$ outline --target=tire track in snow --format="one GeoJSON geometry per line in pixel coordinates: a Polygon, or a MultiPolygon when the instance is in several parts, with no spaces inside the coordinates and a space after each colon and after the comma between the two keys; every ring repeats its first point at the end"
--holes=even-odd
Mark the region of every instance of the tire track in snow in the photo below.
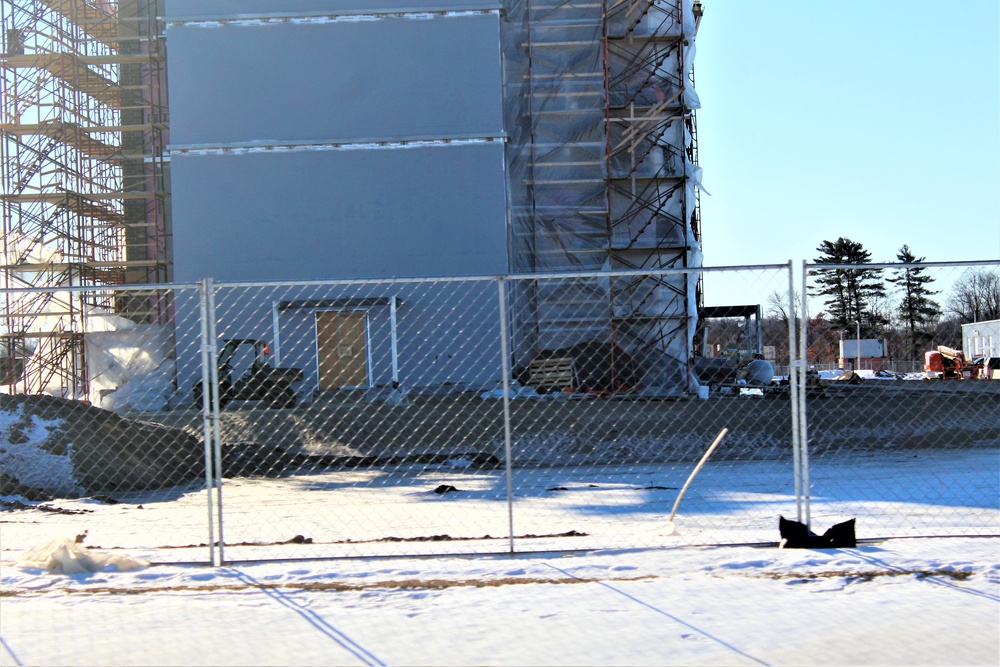
{"type": "Polygon", "coordinates": [[[342,632],[330,623],[318,613],[305,607],[291,596],[274,587],[268,586],[258,581],[251,576],[234,568],[222,568],[234,575],[238,579],[261,591],[282,605],[298,614],[322,633],[367,665],[377,667],[386,667],[386,663],[342,632]]]}
{"type": "MultiPolygon", "coordinates": [[[[743,651],[722,639],[698,627],[693,625],[674,615],[634,596],[603,581],[598,580],[593,582],[605,587],[631,600],[668,618],[675,622],[688,628],[700,634],[722,646],[758,664],[771,667],[770,663],[764,661],[743,651]]],[[[571,573],[548,563],[543,564],[573,579],[581,579],[571,573]]]]}
{"type": "Polygon", "coordinates": [[[893,571],[898,572],[902,575],[917,575],[919,580],[945,587],[965,594],[983,598],[995,602],[1000,602],[1000,596],[984,591],[977,589],[963,588],[936,575],[922,576],[923,572],[917,571],[912,571],[889,563],[879,558],[851,550],[851,553],[860,559],[873,565],[880,566],[893,571]]]}

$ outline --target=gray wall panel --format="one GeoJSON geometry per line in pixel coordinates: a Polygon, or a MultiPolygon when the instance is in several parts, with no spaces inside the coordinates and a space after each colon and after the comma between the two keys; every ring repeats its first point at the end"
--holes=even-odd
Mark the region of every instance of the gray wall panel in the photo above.
{"type": "Polygon", "coordinates": [[[502,131],[499,20],[493,13],[419,20],[392,18],[369,21],[295,24],[229,25],[211,28],[176,25],[168,28],[171,141],[174,146],[239,143],[346,142],[360,140],[496,135],[502,131]]]}
{"type": "Polygon", "coordinates": [[[367,0],[167,0],[165,13],[168,20],[200,20],[257,16],[292,16],[306,14],[330,14],[390,11],[428,11],[499,8],[499,0],[384,0],[377,2],[367,0]]]}
{"type": "Polygon", "coordinates": [[[210,276],[220,280],[268,280],[476,275],[500,273],[507,271],[503,144],[490,143],[384,150],[334,150],[173,156],[172,172],[176,281],[187,282],[210,276]]]}

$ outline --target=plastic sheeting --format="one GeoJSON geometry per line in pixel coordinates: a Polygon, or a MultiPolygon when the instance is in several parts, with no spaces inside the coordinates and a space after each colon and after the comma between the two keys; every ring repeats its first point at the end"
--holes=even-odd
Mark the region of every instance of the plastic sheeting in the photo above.
{"type": "Polygon", "coordinates": [[[137,325],[122,318],[115,318],[121,321],[117,330],[89,333],[85,336],[92,405],[115,411],[129,410],[149,411],[162,409],[173,392],[175,372],[173,358],[173,328],[165,325],[137,325]]]}
{"type": "MultiPolygon", "coordinates": [[[[20,393],[24,386],[37,387],[42,394],[66,395],[62,377],[48,368],[48,360],[56,359],[64,354],[62,334],[69,332],[84,332],[88,347],[87,356],[88,373],[91,380],[92,403],[101,407],[109,407],[117,400],[115,407],[140,407],[140,394],[146,393],[146,409],[158,409],[162,404],[158,397],[166,394],[172,384],[173,366],[166,363],[169,347],[162,344],[162,326],[151,328],[161,330],[156,336],[157,351],[150,348],[154,343],[147,333],[122,333],[138,327],[133,321],[86,303],[82,293],[67,291],[29,292],[19,298],[11,312],[21,312],[22,316],[11,321],[26,337],[25,342],[0,351],[16,359],[19,373],[11,374],[9,385],[0,388],[5,393],[20,393]],[[142,377],[134,386],[147,383],[143,390],[126,388],[113,399],[103,400],[101,394],[121,389],[126,382],[142,377]],[[131,342],[111,345],[103,335],[113,331],[112,337],[125,335],[131,342]],[[123,396],[131,390],[133,395],[123,404],[123,396]],[[148,406],[151,399],[155,407],[148,406]]],[[[49,249],[36,239],[22,236],[10,239],[5,260],[11,264],[23,262],[34,264],[61,263],[64,259],[61,252],[49,249]]],[[[73,285],[73,273],[67,272],[48,275],[43,283],[47,288],[73,285]]],[[[72,392],[71,397],[86,398],[86,392],[72,392]]]]}
{"type": "Polygon", "coordinates": [[[147,568],[151,564],[143,559],[119,554],[109,554],[88,549],[74,540],[64,539],[57,539],[36,546],[25,552],[16,563],[19,567],[43,570],[52,574],[84,574],[100,572],[118,572],[131,571],[147,568]]]}
{"type": "MultiPolygon", "coordinates": [[[[608,17],[602,4],[534,4],[528,1],[508,2],[504,16],[505,124],[509,134],[508,165],[512,269],[520,273],[701,267],[701,246],[693,225],[701,181],[694,145],[692,110],[700,106],[690,75],[694,52],[695,19],[691,0],[651,0],[647,3],[607,3],[608,17]]],[[[697,382],[688,370],[697,313],[697,274],[671,274],[643,279],[612,277],[601,280],[541,283],[523,287],[518,298],[533,300],[533,308],[521,308],[514,324],[520,334],[519,363],[535,349],[555,349],[592,341],[620,344],[648,369],[643,384],[648,394],[697,391],[697,382]]]]}

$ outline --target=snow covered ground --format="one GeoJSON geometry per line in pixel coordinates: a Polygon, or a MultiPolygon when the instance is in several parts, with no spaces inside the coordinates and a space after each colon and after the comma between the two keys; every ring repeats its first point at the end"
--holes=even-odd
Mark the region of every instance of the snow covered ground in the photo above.
{"type": "MultiPolygon", "coordinates": [[[[226,478],[222,489],[224,556],[228,561],[346,557],[508,553],[512,509],[515,552],[533,552],[778,542],[777,516],[797,517],[792,468],[788,461],[708,461],[682,499],[674,532],[663,530],[678,493],[693,468],[692,463],[513,469],[513,508],[508,508],[505,472],[444,465],[407,465],[335,470],[316,470],[275,478],[226,478]]],[[[812,520],[818,532],[848,518],[857,518],[859,538],[993,535],[1000,524],[1000,457],[994,448],[962,450],[887,451],[813,458],[810,473],[812,520]]],[[[88,532],[88,546],[122,551],[155,562],[209,562],[208,500],[218,512],[218,498],[195,486],[116,494],[116,505],[96,499],[56,500],[0,513],[0,558],[7,558],[46,541],[88,532]]]]}
{"type": "Polygon", "coordinates": [[[786,550],[746,547],[701,547],[505,557],[366,559],[240,565],[220,568],[160,565],[132,572],[57,576],[3,562],[0,625],[0,665],[472,665],[663,665],[997,664],[1000,659],[1000,570],[997,538],[903,538],[841,550],[786,550]]]}
{"type": "Polygon", "coordinates": [[[582,536],[523,538],[517,546],[539,550],[519,556],[502,555],[506,539],[360,543],[363,537],[503,534],[507,520],[503,472],[416,466],[386,476],[375,470],[330,471],[278,479],[226,480],[227,558],[242,562],[220,567],[176,563],[207,558],[206,539],[205,491],[183,488],[109,505],[89,499],[44,503],[72,515],[23,508],[0,513],[0,665],[235,665],[696,664],[1000,664],[1000,468],[995,448],[980,450],[882,454],[862,460],[819,460],[813,470],[814,523],[820,532],[835,521],[858,515],[858,538],[907,535],[838,550],[780,550],[773,546],[691,546],[692,542],[777,541],[777,515],[796,516],[788,465],[781,462],[721,462],[704,468],[681,505],[675,537],[662,530],[674,498],[691,466],[519,470],[516,535],[579,531],[582,536]],[[65,575],[17,563],[26,549],[52,539],[84,533],[96,552],[142,556],[158,563],[135,571],[65,575]],[[280,544],[296,533],[316,539],[315,543],[280,544]],[[457,549],[481,553],[464,557],[440,555],[457,549]],[[452,484],[459,492],[433,494],[441,484],[452,484]],[[354,541],[337,541],[331,522],[354,541]],[[265,556],[291,559],[280,562],[253,562],[265,556]],[[646,548],[600,548],[602,544],[634,545],[646,548]],[[846,465],[856,485],[844,487],[846,465]],[[318,554],[354,557],[319,561],[318,554]]]}

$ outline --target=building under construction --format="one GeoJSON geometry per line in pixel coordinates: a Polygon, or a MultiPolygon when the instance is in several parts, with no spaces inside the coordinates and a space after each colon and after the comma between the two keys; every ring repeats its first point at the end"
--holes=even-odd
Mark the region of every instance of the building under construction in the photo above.
{"type": "MultiPolygon", "coordinates": [[[[4,42],[0,65],[2,77],[2,226],[2,287],[10,289],[90,286],[108,288],[128,283],[159,283],[169,280],[168,224],[169,212],[164,157],[167,134],[166,60],[157,0],[9,0],[0,5],[4,42]]],[[[117,313],[138,322],[159,321],[166,317],[158,300],[133,291],[127,299],[109,288],[84,293],[51,290],[34,292],[4,292],[0,308],[0,373],[6,392],[49,393],[86,399],[88,392],[83,340],[93,313],[117,313]]]]}
{"type": "MultiPolygon", "coordinates": [[[[4,16],[4,178],[5,286],[117,285],[126,282],[192,281],[209,275],[219,280],[256,281],[621,271],[701,267],[698,160],[692,58],[701,5],[693,0],[605,0],[601,2],[449,0],[396,7],[360,1],[172,0],[160,22],[154,1],[17,0],[4,16]],[[167,48],[169,59],[171,137],[169,186],[165,169],[167,48]]],[[[690,359],[700,298],[696,274],[523,282],[517,285],[511,327],[516,366],[542,351],[588,345],[625,351],[642,366],[641,390],[655,394],[693,391],[690,359]]],[[[86,388],[82,364],[74,361],[92,308],[156,322],[150,299],[114,299],[110,288],[102,304],[49,293],[5,296],[5,342],[10,359],[30,352],[73,393],[86,388]]],[[[220,327],[244,336],[272,315],[241,308],[245,322],[220,327]]],[[[32,391],[53,384],[38,373],[25,373],[16,391],[32,391]]],[[[421,319],[420,299],[409,299],[407,318],[421,319]]],[[[316,342],[302,341],[302,350],[316,355],[316,342]]],[[[381,382],[369,369],[368,384],[381,382]]]]}

